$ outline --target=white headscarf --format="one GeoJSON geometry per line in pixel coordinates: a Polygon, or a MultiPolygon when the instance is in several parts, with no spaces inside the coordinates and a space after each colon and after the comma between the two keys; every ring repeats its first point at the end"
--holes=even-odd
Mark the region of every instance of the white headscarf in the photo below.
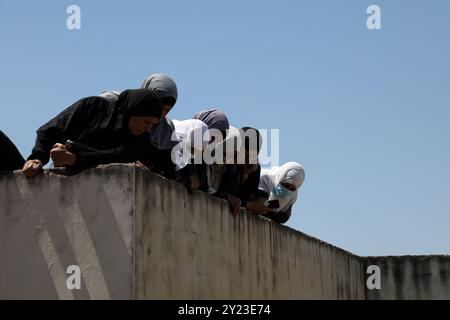
{"type": "Polygon", "coordinates": [[[303,166],[296,162],[289,162],[279,167],[275,166],[270,169],[262,169],[261,172],[259,188],[269,194],[269,200],[277,199],[280,203],[280,208],[273,210],[276,212],[283,211],[287,210],[290,206],[294,204],[297,199],[299,189],[302,185],[305,178],[305,174],[303,166]],[[275,187],[283,182],[292,184],[296,187],[296,191],[292,192],[292,196],[290,197],[281,199],[277,198],[274,192],[275,187]]]}
{"type": "Polygon", "coordinates": [[[175,129],[173,134],[176,138],[179,143],[179,150],[175,151],[176,153],[176,171],[180,170],[186,166],[189,162],[192,156],[191,153],[191,146],[195,147],[194,148],[195,152],[202,152],[204,148],[208,145],[210,139],[207,125],[200,120],[194,119],[190,119],[182,121],[174,120],[173,122],[175,129]]]}

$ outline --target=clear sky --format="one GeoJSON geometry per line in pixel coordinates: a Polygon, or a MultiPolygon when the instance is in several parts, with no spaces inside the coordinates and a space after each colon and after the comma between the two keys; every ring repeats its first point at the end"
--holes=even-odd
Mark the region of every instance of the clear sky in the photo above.
{"type": "Polygon", "coordinates": [[[168,1],[116,1],[58,0],[46,1],[0,0],[0,87],[2,92],[0,127],[17,145],[22,154],[27,157],[34,143],[36,129],[79,98],[97,94],[103,90],[137,88],[150,73],[161,72],[170,74],[178,84],[179,100],[169,117],[181,120],[189,118],[197,111],[218,106],[225,111],[233,125],[280,129],[280,162],[297,161],[305,166],[306,178],[291,218],[287,225],[360,255],[450,254],[450,2],[446,0],[419,1],[415,0],[244,1],[240,0],[168,1]],[[380,5],[382,29],[369,31],[366,26],[367,7],[372,4],[380,5]],[[68,30],[66,7],[76,3],[81,9],[81,30],[68,30]]]}

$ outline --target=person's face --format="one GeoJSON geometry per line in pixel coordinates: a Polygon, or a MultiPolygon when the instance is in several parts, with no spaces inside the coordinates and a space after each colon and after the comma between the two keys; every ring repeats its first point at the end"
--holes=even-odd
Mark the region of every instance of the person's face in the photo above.
{"type": "Polygon", "coordinates": [[[296,189],[295,185],[294,185],[290,183],[282,182],[283,183],[279,183],[287,189],[291,191],[296,191],[296,189]]]}
{"type": "Polygon", "coordinates": [[[167,105],[163,105],[162,117],[166,117],[169,112],[171,111],[172,107],[173,106],[167,105]]]}
{"type": "Polygon", "coordinates": [[[133,135],[140,135],[151,130],[154,126],[158,123],[159,119],[155,117],[132,116],[130,119],[128,128],[133,135]]]}

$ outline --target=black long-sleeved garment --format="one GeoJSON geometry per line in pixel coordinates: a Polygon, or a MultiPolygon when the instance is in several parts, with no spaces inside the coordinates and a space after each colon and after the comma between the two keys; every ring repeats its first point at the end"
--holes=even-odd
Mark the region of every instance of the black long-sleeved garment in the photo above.
{"type": "Polygon", "coordinates": [[[135,162],[145,151],[149,133],[136,136],[131,134],[128,128],[128,122],[132,114],[143,109],[142,104],[143,99],[148,107],[155,109],[152,114],[156,117],[160,118],[162,109],[159,97],[147,90],[130,90],[123,92],[117,101],[111,102],[99,97],[90,97],[79,100],[47,123],[38,129],[36,143],[28,160],[35,159],[41,160],[44,164],[48,163],[51,149],[55,143],[65,143],[68,139],[87,146],[98,151],[81,151],[75,152],[77,157],[74,167],[78,169],[82,169],[95,166],[99,164],[135,162]]]}
{"type": "Polygon", "coordinates": [[[0,171],[8,171],[20,169],[23,167],[25,161],[24,159],[12,141],[0,130],[0,171]]]}
{"type": "Polygon", "coordinates": [[[240,181],[239,186],[239,197],[244,203],[248,200],[255,200],[258,196],[261,168],[258,163],[257,168],[254,172],[249,173],[247,179],[245,180],[242,179],[243,172],[243,168],[239,166],[236,166],[238,176],[240,181]]]}

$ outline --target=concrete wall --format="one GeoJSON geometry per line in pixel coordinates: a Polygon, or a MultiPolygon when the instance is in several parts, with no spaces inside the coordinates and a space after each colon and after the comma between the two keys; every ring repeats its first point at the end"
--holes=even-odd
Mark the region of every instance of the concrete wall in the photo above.
{"type": "Polygon", "coordinates": [[[240,217],[232,217],[224,200],[213,199],[198,191],[189,195],[181,185],[130,165],[111,165],[89,170],[72,177],[67,177],[48,172],[29,180],[20,173],[0,175],[0,299],[149,299],[366,299],[423,298],[449,298],[449,277],[450,263],[448,256],[418,257],[377,257],[364,259],[299,232],[242,211],[240,217]],[[371,264],[379,264],[382,271],[382,291],[365,290],[365,268],[371,264]],[[81,266],[81,290],[68,290],[66,268],[71,265],[81,266]]]}
{"type": "Polygon", "coordinates": [[[195,192],[191,195],[187,194],[181,185],[141,171],[136,173],[136,281],[138,298],[201,299],[365,299],[362,260],[354,255],[296,231],[242,211],[240,216],[234,218],[230,213],[227,204],[224,200],[212,199],[203,193],[195,192]]]}
{"type": "Polygon", "coordinates": [[[133,298],[133,239],[134,169],[129,167],[112,166],[105,169],[90,170],[72,177],[68,177],[47,173],[30,180],[19,173],[0,176],[0,299],[57,299],[86,299],[133,298]],[[81,290],[68,290],[66,284],[67,275],[66,270],[69,265],[79,265],[82,275],[81,290]]]}
{"type": "Polygon", "coordinates": [[[399,256],[377,257],[367,257],[365,260],[366,266],[374,265],[379,266],[381,273],[381,290],[366,290],[367,299],[374,300],[385,299],[394,300],[409,299],[407,300],[433,299],[450,299],[450,255],[431,255],[429,256],[399,256]]]}
{"type": "Polygon", "coordinates": [[[28,179],[19,173],[0,176],[0,298],[86,299],[177,298],[275,298],[327,298],[334,299],[365,298],[362,278],[363,266],[361,259],[335,247],[264,219],[244,213],[234,219],[229,212],[225,201],[210,198],[199,192],[189,195],[181,185],[128,165],[112,165],[86,171],[70,178],[47,172],[33,179],[28,179]],[[81,290],[68,290],[66,284],[68,265],[79,265],[82,273],[81,290]]]}

